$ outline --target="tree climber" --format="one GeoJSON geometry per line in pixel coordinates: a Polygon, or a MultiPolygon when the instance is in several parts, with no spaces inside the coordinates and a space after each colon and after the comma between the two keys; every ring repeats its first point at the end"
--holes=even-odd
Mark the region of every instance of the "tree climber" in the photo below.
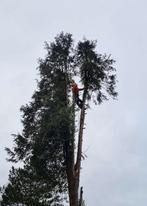
{"type": "Polygon", "coordinates": [[[71,84],[72,88],[72,92],[76,103],[79,107],[81,109],[83,105],[83,101],[79,98],[79,91],[84,90],[84,88],[79,88],[77,84],[76,84],[74,80],[73,79],[71,84]]]}

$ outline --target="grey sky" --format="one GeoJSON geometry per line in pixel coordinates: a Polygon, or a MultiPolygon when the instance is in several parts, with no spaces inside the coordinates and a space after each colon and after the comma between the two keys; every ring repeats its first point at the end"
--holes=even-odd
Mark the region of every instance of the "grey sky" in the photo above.
{"type": "Polygon", "coordinates": [[[72,33],[75,41],[81,40],[84,36],[89,39],[98,39],[98,52],[103,53],[111,54],[116,61],[116,65],[118,78],[118,88],[119,96],[118,101],[110,101],[105,103],[99,107],[93,107],[86,116],[87,128],[84,138],[84,150],[88,157],[83,163],[82,178],[81,182],[84,187],[84,195],[87,206],[139,206],[137,205],[146,206],[147,198],[147,139],[146,135],[147,113],[146,105],[147,99],[146,86],[147,88],[147,71],[146,67],[147,51],[147,13],[146,15],[147,4],[146,0],[80,0],[64,0],[60,1],[54,0],[0,0],[0,71],[1,75],[0,88],[1,103],[0,112],[0,123],[1,127],[0,134],[0,185],[7,183],[8,175],[10,164],[5,161],[6,155],[4,147],[13,145],[11,136],[10,134],[19,132],[21,129],[19,107],[30,100],[36,85],[35,79],[37,78],[37,59],[44,56],[45,52],[43,48],[44,41],[52,41],[56,34],[62,31],[72,33]]]}

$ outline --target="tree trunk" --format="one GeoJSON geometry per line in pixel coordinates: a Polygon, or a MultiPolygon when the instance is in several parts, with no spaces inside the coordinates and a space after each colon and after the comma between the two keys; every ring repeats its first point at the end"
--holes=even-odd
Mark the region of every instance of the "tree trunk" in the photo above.
{"type": "MultiPolygon", "coordinates": [[[[79,129],[78,142],[78,147],[76,160],[76,164],[75,165],[73,161],[69,161],[66,169],[68,184],[69,196],[69,200],[70,206],[79,206],[79,191],[80,173],[81,163],[82,147],[83,131],[85,116],[85,105],[86,99],[87,89],[85,89],[83,95],[83,106],[81,110],[80,121],[79,129]]],[[[72,156],[71,160],[73,160],[74,156],[73,152],[71,152],[69,156],[72,156]]]]}
{"type": "Polygon", "coordinates": [[[79,132],[78,141],[78,145],[77,158],[75,166],[76,175],[78,180],[78,184],[79,184],[80,176],[81,162],[82,150],[83,134],[84,125],[85,117],[85,106],[87,91],[86,87],[83,94],[83,106],[81,111],[80,120],[79,132]]]}
{"type": "Polygon", "coordinates": [[[78,181],[74,178],[76,177],[73,177],[69,185],[69,200],[70,206],[78,206],[79,205],[78,192],[78,181]]]}

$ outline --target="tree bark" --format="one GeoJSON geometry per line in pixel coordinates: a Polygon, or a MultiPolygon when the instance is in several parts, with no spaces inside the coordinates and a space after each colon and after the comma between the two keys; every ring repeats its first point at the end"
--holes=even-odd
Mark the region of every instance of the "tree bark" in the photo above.
{"type": "Polygon", "coordinates": [[[82,150],[83,134],[84,125],[85,117],[85,105],[86,99],[87,89],[85,88],[83,95],[83,106],[81,110],[80,121],[79,131],[78,140],[78,145],[77,158],[75,166],[75,170],[78,181],[79,183],[80,177],[81,162],[82,150]]]}
{"type": "Polygon", "coordinates": [[[70,178],[70,183],[68,184],[69,188],[69,200],[70,206],[78,206],[79,201],[78,196],[78,184],[76,183],[78,183],[74,176],[73,176],[71,180],[70,178]]]}
{"type": "MultiPolygon", "coordinates": [[[[74,163],[69,161],[67,167],[66,171],[67,175],[68,183],[69,196],[69,200],[70,206],[79,206],[79,190],[80,174],[81,164],[82,146],[83,132],[85,116],[85,106],[87,90],[86,87],[83,93],[83,106],[81,110],[80,119],[79,131],[78,140],[78,146],[77,153],[76,162],[77,163],[73,164],[74,163]]],[[[71,155],[72,156],[71,160],[73,160],[74,155],[72,151],[71,154],[69,156],[71,155]]]]}

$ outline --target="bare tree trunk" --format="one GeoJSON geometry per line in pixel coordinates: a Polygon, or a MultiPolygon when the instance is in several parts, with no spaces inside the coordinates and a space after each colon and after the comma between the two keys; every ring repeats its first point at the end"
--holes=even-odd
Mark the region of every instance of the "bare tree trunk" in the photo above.
{"type": "MultiPolygon", "coordinates": [[[[67,169],[66,168],[68,182],[69,198],[70,206],[79,206],[79,193],[78,195],[79,190],[80,174],[81,163],[82,149],[83,130],[84,126],[85,114],[85,105],[86,99],[87,89],[85,89],[83,95],[83,106],[81,110],[80,121],[79,129],[78,142],[78,146],[77,153],[76,162],[74,165],[73,161],[72,162],[68,162],[67,169]]],[[[72,147],[72,151],[70,155],[68,156],[72,156],[71,158],[72,161],[73,159],[74,157],[73,149],[72,147]]]]}
{"type": "Polygon", "coordinates": [[[73,178],[70,183],[69,186],[69,198],[70,206],[78,206],[79,201],[78,196],[78,186],[77,181],[73,176],[73,178]]]}
{"type": "Polygon", "coordinates": [[[86,99],[87,89],[85,88],[83,95],[83,106],[81,111],[80,122],[79,130],[78,143],[77,158],[75,166],[76,175],[79,183],[80,177],[81,161],[82,154],[82,150],[83,134],[84,125],[85,117],[85,105],[86,99]]]}

